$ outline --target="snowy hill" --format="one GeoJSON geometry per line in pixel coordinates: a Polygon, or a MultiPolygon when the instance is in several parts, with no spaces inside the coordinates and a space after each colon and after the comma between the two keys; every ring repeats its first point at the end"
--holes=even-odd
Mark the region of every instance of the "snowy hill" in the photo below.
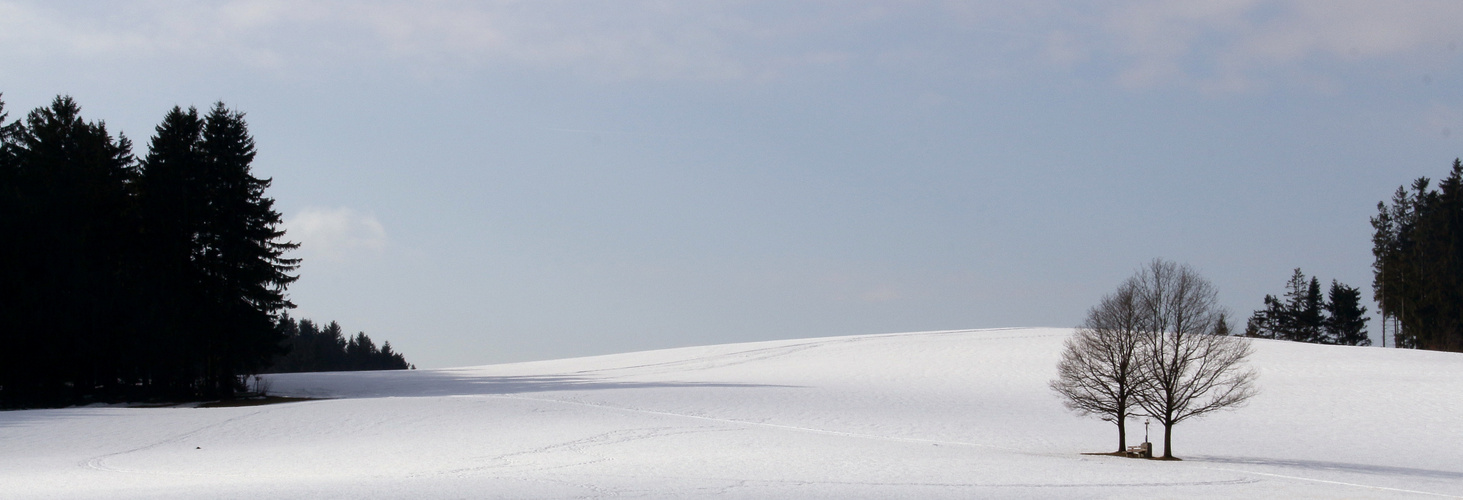
{"type": "MultiPolygon", "coordinates": [[[[822,338],[685,348],[573,359],[440,370],[274,375],[270,379],[275,394],[335,399],[242,408],[89,408],[0,412],[0,484],[5,498],[284,498],[439,497],[580,498],[584,497],[871,498],[1073,497],[1372,498],[1463,496],[1463,354],[1257,341],[1252,365],[1260,371],[1260,395],[1246,408],[1180,424],[1175,431],[1175,453],[1186,461],[1166,462],[1080,455],[1116,448],[1112,425],[1068,413],[1047,387],[1068,329],[1001,329],[822,338]]],[[[1141,419],[1129,428],[1132,445],[1142,439],[1141,419]]]]}

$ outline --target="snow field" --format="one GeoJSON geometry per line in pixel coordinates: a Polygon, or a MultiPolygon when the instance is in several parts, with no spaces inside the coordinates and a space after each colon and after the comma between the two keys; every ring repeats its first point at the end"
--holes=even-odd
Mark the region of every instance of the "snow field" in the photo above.
{"type": "MultiPolygon", "coordinates": [[[[1463,355],[1258,341],[1251,365],[1260,371],[1260,394],[1248,407],[1180,424],[1175,431],[1175,451],[1183,463],[1082,455],[1116,448],[1115,428],[1106,422],[1071,415],[1047,387],[1068,329],[999,329],[807,339],[684,348],[583,358],[439,370],[271,375],[274,394],[335,399],[243,408],[85,408],[0,412],[0,490],[5,498],[677,498],[1110,498],[1135,496],[1177,498],[1463,498],[1463,355]]],[[[1142,420],[1129,423],[1130,445],[1142,440],[1142,420]]]]}

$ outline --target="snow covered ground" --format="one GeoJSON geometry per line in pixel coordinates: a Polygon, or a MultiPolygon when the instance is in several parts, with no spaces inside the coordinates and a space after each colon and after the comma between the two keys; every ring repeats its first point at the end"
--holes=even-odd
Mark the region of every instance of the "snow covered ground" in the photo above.
{"type": "MultiPolygon", "coordinates": [[[[1082,455],[1116,448],[1113,425],[1069,414],[1047,387],[1068,329],[1000,329],[824,338],[696,347],[573,359],[440,370],[276,375],[270,378],[275,394],[335,399],[241,408],[85,408],[0,412],[0,498],[487,498],[712,497],[741,498],[1129,498],[1463,498],[1463,354],[1257,341],[1255,359],[1261,393],[1248,407],[1181,424],[1174,433],[1177,463],[1082,455]]],[[[1143,437],[1141,419],[1129,427],[1132,445],[1143,437]]]]}

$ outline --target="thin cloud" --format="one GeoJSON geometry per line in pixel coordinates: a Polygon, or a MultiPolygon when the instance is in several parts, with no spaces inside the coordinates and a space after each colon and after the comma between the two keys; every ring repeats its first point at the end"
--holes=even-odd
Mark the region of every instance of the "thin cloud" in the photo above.
{"type": "MultiPolygon", "coordinates": [[[[926,73],[976,65],[993,72],[1030,71],[1034,60],[1071,78],[1105,80],[1130,89],[1176,86],[1221,93],[1254,91],[1280,84],[1310,88],[1333,86],[1351,62],[1363,60],[1409,61],[1458,57],[1456,20],[1463,19],[1463,1],[1419,1],[1406,2],[1263,0],[1130,1],[1075,5],[1067,3],[877,2],[800,3],[778,2],[445,2],[288,2],[273,0],[238,0],[195,4],[167,2],[73,4],[0,1],[0,42],[12,58],[177,59],[239,63],[282,74],[306,74],[362,65],[384,65],[428,76],[460,76],[503,65],[567,72],[592,80],[769,81],[808,72],[873,65],[889,71],[926,73]],[[906,65],[881,65],[890,54],[906,65]]],[[[1038,70],[1026,78],[1049,78],[1038,70]]]]}
{"type": "Polygon", "coordinates": [[[385,228],[374,215],[362,213],[346,207],[332,208],[308,207],[285,221],[286,239],[301,242],[301,250],[307,259],[318,258],[334,262],[340,262],[377,256],[386,248],[388,242],[385,228]]]}
{"type": "Polygon", "coordinates": [[[1114,79],[1121,86],[1132,88],[1178,85],[1219,92],[1241,92],[1278,84],[1328,88],[1334,81],[1325,74],[1345,71],[1346,65],[1361,61],[1390,60],[1406,63],[1441,56],[1460,39],[1452,25],[1463,18],[1463,3],[1442,1],[1388,2],[1342,1],[1321,2],[1293,1],[1219,0],[1186,2],[1135,1],[1116,6],[1101,15],[1105,21],[1092,44],[1112,47],[1123,62],[1114,79]]]}

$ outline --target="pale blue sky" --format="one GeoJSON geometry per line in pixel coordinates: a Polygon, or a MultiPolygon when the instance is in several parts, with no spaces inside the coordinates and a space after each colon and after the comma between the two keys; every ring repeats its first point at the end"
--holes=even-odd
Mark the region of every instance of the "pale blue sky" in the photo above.
{"type": "Polygon", "coordinates": [[[1156,256],[1190,264],[1215,282],[1238,323],[1283,286],[1292,268],[1370,290],[1370,216],[1395,187],[1419,176],[1440,177],[1463,151],[1463,3],[1455,2],[587,2],[71,2],[0,2],[0,89],[13,118],[63,92],[144,148],[153,127],[172,105],[205,107],[218,99],[246,112],[259,145],[256,173],[276,180],[272,190],[306,261],[292,293],[297,317],[331,320],[391,343],[424,368],[776,338],[1006,326],[1070,326],[1137,266],[1156,256]]]}

